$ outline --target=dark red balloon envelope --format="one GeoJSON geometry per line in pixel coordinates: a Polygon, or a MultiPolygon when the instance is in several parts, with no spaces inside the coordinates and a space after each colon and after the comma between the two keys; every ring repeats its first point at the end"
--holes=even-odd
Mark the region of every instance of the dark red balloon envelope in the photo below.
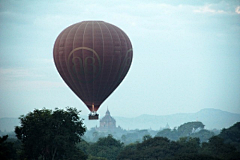
{"type": "Polygon", "coordinates": [[[62,78],[75,94],[84,102],[91,112],[96,112],[105,99],[115,90],[125,77],[131,65],[133,53],[131,43],[127,35],[119,28],[111,24],[101,21],[84,21],[70,26],[61,32],[55,42],[53,54],[56,67],[62,78]]]}

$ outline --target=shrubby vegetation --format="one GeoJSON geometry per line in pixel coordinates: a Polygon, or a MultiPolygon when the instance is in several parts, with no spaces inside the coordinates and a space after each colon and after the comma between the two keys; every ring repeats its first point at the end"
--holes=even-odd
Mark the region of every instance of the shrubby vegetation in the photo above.
{"type": "Polygon", "coordinates": [[[106,137],[110,134],[116,139],[122,141],[125,145],[128,144],[136,142],[136,141],[141,142],[144,135],[149,135],[154,136],[159,132],[157,131],[144,129],[138,130],[140,129],[130,130],[123,130],[111,131],[111,130],[107,132],[100,132],[94,128],[89,129],[91,130],[87,130],[83,137],[83,139],[89,142],[98,142],[96,141],[100,138],[106,137]]]}
{"type": "Polygon", "coordinates": [[[149,135],[153,137],[157,136],[160,137],[166,137],[171,140],[177,141],[181,137],[189,136],[192,137],[196,137],[200,138],[200,142],[207,142],[209,138],[219,133],[204,129],[204,124],[203,126],[202,122],[196,122],[198,121],[194,122],[189,122],[182,125],[173,129],[167,128],[157,131],[149,129],[144,129],[138,130],[140,129],[130,130],[121,130],[121,131],[117,133],[112,131],[108,132],[100,132],[98,131],[94,128],[92,128],[86,132],[82,139],[84,139],[89,142],[97,142],[98,139],[101,138],[108,136],[108,134],[111,134],[114,138],[119,140],[123,142],[125,145],[133,143],[137,141],[138,142],[142,142],[142,137],[146,135],[149,135]]]}
{"type": "Polygon", "coordinates": [[[208,143],[205,142],[201,145],[199,138],[185,137],[181,138],[177,141],[171,141],[164,137],[156,137],[146,140],[141,143],[133,144],[129,146],[126,146],[124,150],[118,155],[118,159],[125,159],[125,160],[129,159],[134,160],[143,159],[147,159],[176,160],[182,159],[185,160],[195,160],[193,159],[199,160],[199,159],[203,160],[207,159],[220,160],[229,160],[238,159],[240,155],[240,152],[237,152],[233,145],[223,143],[223,139],[217,136],[213,136],[208,143]]]}
{"type": "Polygon", "coordinates": [[[8,135],[4,135],[6,136],[0,137],[0,158],[1,160],[16,159],[17,157],[16,148],[14,147],[14,143],[7,141],[8,137],[8,135]]]}
{"type": "Polygon", "coordinates": [[[237,123],[231,127],[227,129],[223,129],[221,133],[220,132],[219,137],[222,137],[220,138],[224,139],[224,143],[228,143],[236,147],[237,150],[240,151],[240,123],[237,123]]]}
{"type": "Polygon", "coordinates": [[[208,130],[204,129],[204,124],[203,126],[202,122],[188,122],[178,127],[177,130],[175,127],[173,130],[169,129],[165,129],[161,131],[158,132],[156,136],[159,137],[166,137],[171,140],[176,141],[180,139],[182,137],[196,137],[200,139],[200,142],[207,142],[213,135],[214,137],[214,133],[208,130]]]}
{"type": "Polygon", "coordinates": [[[79,159],[84,160],[137,160],[141,159],[156,160],[236,160],[240,158],[240,122],[227,129],[223,129],[219,135],[214,135],[214,133],[204,129],[204,125],[200,122],[189,122],[182,125],[177,128],[172,129],[165,129],[155,133],[155,137],[149,130],[137,130],[125,134],[118,140],[110,134],[107,135],[102,133],[92,132],[92,136],[95,138],[94,141],[87,141],[82,138],[86,130],[82,120],[79,116],[80,112],[73,108],[67,108],[66,110],[56,109],[54,111],[46,109],[39,110],[35,110],[29,113],[25,116],[20,116],[21,126],[15,128],[15,132],[18,139],[9,138],[7,135],[0,137],[0,159],[7,160],[23,160],[27,159],[38,160],[58,159],[71,160],[79,159]],[[130,143],[130,137],[135,137],[135,141],[130,143]]]}
{"type": "MultiPolygon", "coordinates": [[[[240,122],[233,126],[228,129],[224,129],[218,136],[213,136],[207,141],[201,142],[200,137],[193,137],[193,135],[196,136],[196,133],[191,131],[192,134],[188,134],[186,131],[187,136],[181,137],[175,141],[165,137],[161,137],[157,136],[153,137],[149,135],[142,136],[142,142],[137,141],[137,142],[126,145],[115,139],[110,135],[104,138],[100,138],[96,143],[83,142],[83,141],[78,144],[78,147],[82,150],[88,155],[92,158],[104,158],[108,159],[131,160],[147,159],[149,160],[153,159],[162,160],[238,160],[240,156],[240,153],[237,149],[239,142],[234,140],[240,139],[240,134],[237,134],[240,130],[239,126],[240,122]],[[232,135],[235,143],[226,143],[226,139],[222,138],[222,135],[227,131],[232,135]]],[[[191,128],[193,124],[192,122],[183,125],[181,128],[191,128]]],[[[207,131],[203,129],[197,132],[199,134],[203,131],[203,135],[207,131]]],[[[176,128],[173,132],[179,132],[176,128]]],[[[198,124],[201,126],[203,125],[200,123],[198,124]]]]}
{"type": "MultiPolygon", "coordinates": [[[[107,135],[109,136],[103,138],[99,138],[99,140],[95,143],[90,144],[88,148],[87,149],[87,154],[90,155],[97,157],[103,157],[109,159],[116,159],[116,157],[122,150],[124,146],[123,147],[123,143],[115,139],[110,135],[107,135]]],[[[79,145],[81,146],[81,144],[79,145]]],[[[81,149],[81,147],[79,148],[81,149]]]]}

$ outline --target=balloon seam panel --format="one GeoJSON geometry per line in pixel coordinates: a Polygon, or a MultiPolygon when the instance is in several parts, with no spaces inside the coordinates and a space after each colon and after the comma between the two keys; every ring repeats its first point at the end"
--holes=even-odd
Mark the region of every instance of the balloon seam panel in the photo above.
{"type": "MultiPolygon", "coordinates": [[[[118,81],[119,78],[117,77],[119,77],[116,73],[114,76],[114,81],[109,88],[107,92],[107,93],[110,92],[112,93],[114,90],[114,88],[117,88],[114,86],[118,86],[121,82],[118,81]]],[[[120,29],[118,28],[115,30],[115,28],[113,27],[118,36],[119,38],[120,36],[119,32],[120,32],[122,37],[124,37],[124,41],[126,42],[124,35],[122,35],[122,33],[120,29]]],[[[120,68],[119,67],[117,72],[118,74],[119,70],[121,71],[121,67],[124,63],[125,62],[121,60],[120,62],[120,66],[119,66],[120,68]]],[[[123,47],[122,42],[120,37],[119,40],[121,44],[120,47],[121,45],[121,52],[120,52],[122,55],[123,51],[123,47]]],[[[121,72],[119,73],[121,76],[121,72]]],[[[126,43],[125,45],[127,45],[126,43]]]]}
{"type": "MultiPolygon", "coordinates": [[[[84,30],[83,35],[83,39],[82,46],[84,46],[84,37],[86,30],[87,27],[89,23],[88,21],[87,23],[84,30]]],[[[89,97],[90,96],[88,83],[86,83],[87,88],[87,92],[85,93],[87,93],[87,97],[89,97]]],[[[85,70],[84,69],[86,68],[83,69],[85,81],[87,82],[86,75],[85,74],[85,70]]],[[[83,53],[83,58],[84,56],[84,51],[83,53]]],[[[83,66],[84,66],[84,65],[83,64],[83,66]]],[[[88,98],[88,100],[89,100],[89,99],[88,98]]]]}
{"type": "MultiPolygon", "coordinates": [[[[102,54],[103,52],[102,59],[102,68],[103,68],[104,64],[104,56],[105,52],[104,48],[105,44],[104,40],[103,31],[101,26],[99,22],[97,22],[101,31],[102,39],[103,43],[103,47],[102,54]]],[[[100,88],[101,90],[101,86],[99,85],[98,87],[96,99],[98,99],[99,91],[101,94],[100,88]]],[[[99,81],[101,85],[102,80],[102,76],[103,74],[102,73],[104,73],[103,69],[101,70],[101,74],[100,81],[99,81]]],[[[103,23],[105,22],[101,23],[101,24],[105,24],[103,23]]]]}
{"type": "MultiPolygon", "coordinates": [[[[59,55],[59,61],[60,67],[62,71],[62,74],[65,76],[63,77],[67,77],[66,74],[63,69],[62,61],[65,54],[65,48],[62,54],[63,55],[59,55]]],[[[63,42],[63,44],[65,47],[67,38],[66,37],[68,36],[65,35],[63,36],[62,36],[59,42],[59,45],[61,45],[62,40],[63,42]],[[65,41],[64,39],[65,37],[65,41]]],[[[68,78],[62,80],[64,80],[64,81],[75,94],[76,91],[72,90],[74,89],[71,89],[75,87],[72,87],[71,83],[68,82],[68,78]]],[[[67,28],[64,32],[68,35],[70,33],[71,29],[69,28],[67,28]]]]}
{"type": "MultiPolygon", "coordinates": [[[[113,61],[113,57],[112,59],[111,68],[109,73],[107,77],[107,79],[104,84],[103,88],[100,92],[100,95],[103,95],[104,100],[108,97],[104,96],[106,95],[105,89],[106,91],[106,85],[108,85],[108,82],[112,68],[113,61]]],[[[110,24],[105,25],[107,24],[105,23],[103,23],[103,24],[109,32],[109,33],[112,38],[112,42],[113,46],[112,51],[110,54],[112,54],[114,51],[114,44],[113,37],[111,31],[108,27],[112,25],[110,24]]],[[[102,82],[102,79],[101,80],[102,82]]]]}
{"type": "MultiPolygon", "coordinates": [[[[113,31],[114,33],[115,31],[116,35],[115,37],[118,37],[118,42],[120,42],[120,47],[121,45],[121,41],[117,32],[115,29],[115,26],[111,25],[109,25],[113,31]]],[[[112,60],[111,67],[110,71],[108,75],[107,82],[108,82],[110,77],[110,75],[112,75],[113,60],[115,58],[112,57],[112,60]]],[[[106,87],[105,85],[104,94],[106,96],[103,96],[107,98],[110,94],[108,94],[109,89],[111,92],[111,93],[114,92],[110,90],[110,87],[108,89],[108,91],[106,91],[106,87]]],[[[113,42],[113,46],[114,46],[112,54],[114,54],[112,56],[116,56],[115,53],[115,47],[116,47],[114,43],[113,42]]],[[[115,85],[113,84],[115,84],[115,80],[114,82],[116,76],[115,76],[113,81],[111,81],[113,82],[108,84],[111,84],[109,86],[115,85]]],[[[121,65],[121,60],[120,63],[121,65]]],[[[107,83],[105,83],[107,84],[109,83],[107,83]]]]}
{"type": "MultiPolygon", "coordinates": [[[[86,97],[83,89],[81,88],[83,88],[81,83],[79,83],[80,81],[77,75],[76,75],[78,82],[77,80],[78,83],[77,84],[73,83],[77,86],[78,90],[79,93],[77,94],[81,94],[82,92],[83,98],[84,100],[85,98],[86,97]]],[[[74,48],[74,43],[76,38],[76,34],[77,35],[80,28],[83,24],[84,23],[80,23],[80,26],[79,24],[74,35],[72,46],[73,50],[79,46],[75,47],[74,48]]],[[[73,81],[74,83],[74,77],[71,76],[71,78],[73,81]]]]}
{"type": "MultiPolygon", "coordinates": [[[[68,81],[73,82],[69,84],[71,84],[71,87],[73,84],[74,87],[72,88],[75,88],[78,96],[79,90],[77,83],[76,85],[74,79],[72,79],[72,76],[70,72],[70,74],[69,73],[69,69],[68,71],[69,76],[70,75],[70,78],[68,75],[67,77],[68,81]]],[[[64,61],[67,67],[68,68],[69,68],[68,63],[68,58],[69,54],[67,53],[64,58],[65,61],[64,61]]],[[[66,40],[64,41],[67,41],[69,35],[74,28],[74,27],[78,25],[74,24],[76,25],[72,26],[66,37],[66,40]]]]}

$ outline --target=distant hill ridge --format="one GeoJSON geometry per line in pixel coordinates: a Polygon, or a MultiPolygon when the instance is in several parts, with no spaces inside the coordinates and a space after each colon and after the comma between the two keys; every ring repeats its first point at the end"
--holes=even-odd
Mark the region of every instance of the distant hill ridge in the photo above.
{"type": "MultiPolygon", "coordinates": [[[[148,115],[144,114],[133,118],[129,118],[114,116],[117,126],[121,126],[122,128],[127,130],[130,129],[149,129],[158,130],[163,128],[168,124],[170,127],[172,129],[181,125],[187,122],[199,121],[203,123],[204,124],[206,129],[214,129],[214,128],[218,129],[227,128],[231,126],[237,122],[240,122],[240,114],[232,113],[229,112],[211,108],[206,108],[194,113],[180,113],[168,115],[148,115]]],[[[19,119],[17,118],[0,118],[0,129],[2,132],[6,130],[7,132],[12,131],[14,130],[14,126],[20,125],[19,123],[19,119]]],[[[91,127],[99,126],[99,120],[97,121],[89,121],[87,116],[81,115],[81,117],[85,119],[84,122],[88,129],[93,128],[91,127]]]]}
{"type": "Polygon", "coordinates": [[[155,130],[160,129],[168,124],[172,129],[181,125],[187,122],[198,121],[202,122],[205,126],[206,129],[214,129],[214,128],[218,129],[227,128],[240,121],[240,114],[232,113],[218,109],[209,108],[205,108],[195,113],[180,113],[168,115],[158,115],[160,116],[152,115],[148,115],[144,114],[134,118],[128,118],[128,119],[120,117],[114,117],[119,125],[123,128],[129,127],[130,129],[129,125],[134,126],[137,128],[147,129],[151,128],[155,130]]]}

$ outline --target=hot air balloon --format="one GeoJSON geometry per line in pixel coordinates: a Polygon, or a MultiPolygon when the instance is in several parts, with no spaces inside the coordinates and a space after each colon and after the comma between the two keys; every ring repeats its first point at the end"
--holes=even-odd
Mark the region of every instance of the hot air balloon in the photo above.
{"type": "Polygon", "coordinates": [[[131,65],[133,54],[131,42],[127,35],[119,28],[109,23],[101,21],[85,21],[71,25],[60,33],[55,42],[53,51],[54,61],[57,69],[62,78],[70,88],[86,105],[90,111],[89,119],[98,119],[97,111],[106,98],[118,87],[126,75],[131,65]]]}

